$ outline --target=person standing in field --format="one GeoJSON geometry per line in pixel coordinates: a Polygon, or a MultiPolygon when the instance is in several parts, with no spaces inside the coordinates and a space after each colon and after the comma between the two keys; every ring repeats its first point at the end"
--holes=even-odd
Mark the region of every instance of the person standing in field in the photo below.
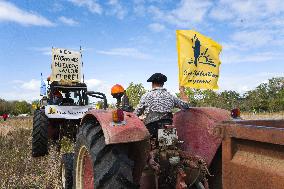
{"type": "Polygon", "coordinates": [[[8,117],[8,114],[4,113],[2,116],[4,121],[6,121],[8,117]]]}

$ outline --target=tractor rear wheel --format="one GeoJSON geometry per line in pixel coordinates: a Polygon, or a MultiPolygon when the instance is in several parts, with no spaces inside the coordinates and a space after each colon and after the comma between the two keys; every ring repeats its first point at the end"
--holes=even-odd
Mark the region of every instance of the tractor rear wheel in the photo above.
{"type": "Polygon", "coordinates": [[[128,156],[128,144],[122,144],[106,145],[104,135],[100,125],[94,121],[92,122],[88,122],[83,124],[78,133],[75,147],[74,170],[75,170],[74,177],[74,184],[75,188],[86,188],[93,189],[91,188],[110,189],[114,188],[121,189],[128,189],[138,188],[133,182],[133,170],[134,162],[128,156]]]}
{"type": "Polygon", "coordinates": [[[36,110],[34,113],[33,123],[32,140],[32,156],[35,157],[43,156],[47,154],[48,154],[48,119],[44,113],[44,112],[40,110],[36,110]]]}

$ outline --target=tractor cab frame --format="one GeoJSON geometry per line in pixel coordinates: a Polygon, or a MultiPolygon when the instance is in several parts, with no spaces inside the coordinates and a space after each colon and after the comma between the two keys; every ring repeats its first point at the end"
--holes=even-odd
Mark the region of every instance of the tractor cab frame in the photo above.
{"type": "Polygon", "coordinates": [[[65,137],[69,138],[71,141],[75,141],[79,126],[82,119],[85,113],[90,110],[96,108],[94,104],[90,104],[90,97],[101,99],[103,102],[103,109],[107,109],[107,100],[105,94],[99,92],[89,91],[87,89],[87,85],[84,83],[65,83],[54,81],[50,83],[48,81],[48,95],[43,97],[41,100],[40,107],[36,110],[34,114],[33,129],[32,140],[33,138],[32,147],[32,153],[34,157],[47,155],[49,146],[48,148],[50,142],[57,144],[60,149],[60,141],[65,137]]]}
{"type": "Polygon", "coordinates": [[[61,82],[54,81],[49,85],[50,87],[48,91],[49,96],[48,100],[48,104],[53,105],[66,105],[81,106],[88,105],[87,89],[87,85],[84,83],[79,83],[63,84],[59,83],[61,82]],[[64,94],[64,98],[62,95],[62,102],[61,102],[57,104],[54,102],[56,91],[57,93],[59,92],[64,94]],[[64,102],[64,99],[67,99],[66,94],[69,94],[71,98],[74,102],[72,103],[68,102],[64,102]]]}

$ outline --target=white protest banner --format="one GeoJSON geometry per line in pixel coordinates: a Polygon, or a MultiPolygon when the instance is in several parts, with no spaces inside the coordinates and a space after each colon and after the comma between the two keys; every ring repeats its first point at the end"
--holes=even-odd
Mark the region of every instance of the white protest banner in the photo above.
{"type": "Polygon", "coordinates": [[[45,108],[45,115],[49,118],[66,119],[81,119],[85,114],[88,111],[95,108],[94,106],[65,106],[51,105],[47,105],[45,108]]]}
{"type": "Polygon", "coordinates": [[[72,82],[80,82],[81,80],[81,69],[82,65],[81,60],[81,53],[77,51],[67,50],[68,49],[53,48],[52,51],[52,70],[51,81],[72,82]]]}

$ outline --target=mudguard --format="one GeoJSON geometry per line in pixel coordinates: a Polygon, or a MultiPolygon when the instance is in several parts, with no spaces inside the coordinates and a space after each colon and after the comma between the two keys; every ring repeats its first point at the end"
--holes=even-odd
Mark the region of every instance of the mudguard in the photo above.
{"type": "Polygon", "coordinates": [[[142,141],[149,138],[151,136],[150,135],[147,129],[144,124],[135,114],[128,112],[124,112],[124,116],[125,122],[124,124],[114,124],[112,120],[112,113],[111,111],[94,109],[89,111],[84,115],[80,125],[86,121],[90,119],[94,119],[97,120],[102,128],[104,135],[105,139],[105,143],[108,144],[126,143],[133,142],[142,141]]]}
{"type": "Polygon", "coordinates": [[[205,158],[207,164],[210,165],[216,153],[222,142],[222,138],[215,134],[218,124],[222,123],[222,121],[226,121],[230,120],[230,112],[222,109],[210,107],[200,107],[198,108],[193,108],[183,111],[177,112],[174,116],[174,124],[177,128],[178,135],[180,140],[185,141],[182,145],[182,149],[205,158]]]}

